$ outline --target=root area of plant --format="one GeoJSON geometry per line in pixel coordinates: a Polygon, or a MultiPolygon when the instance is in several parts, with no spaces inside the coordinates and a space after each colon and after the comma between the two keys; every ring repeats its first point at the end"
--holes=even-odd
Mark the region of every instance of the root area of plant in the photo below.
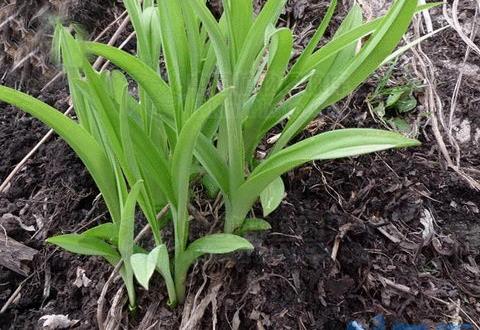
{"type": "MultiPolygon", "coordinates": [[[[184,307],[173,310],[168,307],[165,289],[159,277],[154,277],[150,292],[139,289],[139,305],[136,313],[129,313],[126,307],[118,313],[118,323],[132,329],[211,329],[344,329],[347,322],[354,319],[367,323],[375,315],[384,314],[389,322],[398,321],[431,324],[459,321],[472,323],[480,321],[480,194],[454,171],[447,168],[432,133],[428,114],[422,106],[423,91],[413,93],[420,106],[402,117],[416,129],[423,146],[417,149],[383,153],[346,160],[310,164],[284,177],[287,188],[286,199],[275,213],[268,217],[273,229],[266,233],[249,236],[255,246],[255,252],[227,257],[204,259],[194,267],[189,283],[189,296],[184,307]]],[[[0,266],[0,309],[8,304],[0,317],[0,329],[41,329],[45,321],[44,316],[65,315],[75,329],[96,329],[97,299],[113,268],[98,258],[79,257],[44,244],[44,239],[55,234],[80,231],[106,220],[106,210],[91,179],[80,162],[64,142],[55,137],[41,147],[0,196],[0,229],[12,239],[38,250],[27,278],[0,266]]],[[[465,72],[453,119],[454,135],[460,143],[462,166],[471,170],[472,177],[480,173],[480,124],[478,74],[468,74],[474,70],[480,71],[480,58],[473,53],[468,60],[468,69],[462,61],[467,48],[453,31],[448,31],[423,44],[423,49],[431,58],[437,74],[437,90],[447,112],[459,72],[465,72]]],[[[43,125],[6,105],[0,105],[0,178],[4,178],[47,131],[43,125]]],[[[373,119],[365,100],[371,95],[382,76],[381,71],[350,98],[320,116],[305,135],[341,127],[382,127],[377,118],[373,119]]],[[[297,22],[298,35],[308,38],[310,24],[317,24],[326,7],[326,1],[298,1],[289,5],[284,22],[293,26],[297,22]],[[310,15],[316,9],[320,15],[310,15]]],[[[209,205],[201,196],[194,204],[203,219],[192,224],[192,236],[211,227],[215,219],[209,205]]],[[[63,110],[68,107],[68,94],[63,81],[54,90],[41,93],[43,99],[63,110]]],[[[409,54],[396,68],[391,82],[402,85],[413,76],[409,54]]],[[[35,78],[28,91],[37,96],[45,81],[35,78]]],[[[467,6],[460,19],[467,22],[473,15],[474,10],[467,6]]],[[[110,305],[120,285],[117,281],[106,298],[110,305]]],[[[437,11],[433,23],[441,22],[441,11],[437,11]]],[[[305,45],[301,38],[298,47],[305,45]]]]}

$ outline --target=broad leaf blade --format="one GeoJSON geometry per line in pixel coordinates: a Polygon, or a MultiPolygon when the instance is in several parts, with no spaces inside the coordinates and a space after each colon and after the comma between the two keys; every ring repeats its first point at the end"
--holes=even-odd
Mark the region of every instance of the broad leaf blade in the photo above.
{"type": "Polygon", "coordinates": [[[97,238],[102,240],[116,242],[118,239],[118,225],[115,223],[105,223],[92,228],[82,233],[82,236],[87,237],[92,237],[97,238]]]}
{"type": "Polygon", "coordinates": [[[265,218],[266,217],[278,208],[282,201],[285,195],[285,187],[282,178],[278,176],[278,178],[271,182],[264,191],[261,192],[260,199],[263,210],[263,214],[265,218]]]}
{"type": "Polygon", "coordinates": [[[263,219],[253,218],[249,218],[244,221],[242,225],[235,233],[241,236],[242,236],[248,233],[253,232],[257,232],[270,230],[272,228],[270,224],[265,220],[263,219]]]}
{"type": "Polygon", "coordinates": [[[147,291],[149,287],[149,282],[155,270],[156,266],[156,260],[158,251],[153,250],[149,255],[141,253],[139,254],[133,254],[130,259],[131,267],[132,265],[133,272],[139,284],[141,284],[147,291]]]}
{"type": "Polygon", "coordinates": [[[46,239],[48,243],[54,244],[70,252],[83,255],[98,256],[117,258],[119,258],[117,251],[110,245],[99,239],[92,237],[86,237],[80,234],[67,234],[63,235],[57,236],[46,239]]]}
{"type": "MultiPolygon", "coordinates": [[[[420,145],[418,141],[407,138],[397,133],[386,131],[371,129],[344,129],[329,132],[318,135],[302,141],[279,152],[262,163],[254,170],[249,178],[240,188],[236,199],[233,204],[237,209],[236,212],[238,221],[243,221],[243,219],[258,197],[265,188],[281,175],[291,170],[296,167],[313,160],[324,160],[355,156],[368,153],[395,148],[400,148],[420,145]]],[[[241,226],[239,222],[236,227],[241,226]]]]}
{"type": "Polygon", "coordinates": [[[212,234],[198,239],[189,245],[185,253],[196,259],[204,254],[222,254],[231,253],[240,250],[253,250],[252,244],[247,240],[239,236],[230,234],[212,234]]]}

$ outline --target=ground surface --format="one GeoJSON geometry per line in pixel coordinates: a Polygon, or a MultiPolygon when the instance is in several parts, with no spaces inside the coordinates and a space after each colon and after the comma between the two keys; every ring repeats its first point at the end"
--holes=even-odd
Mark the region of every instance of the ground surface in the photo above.
{"type": "MultiPolygon", "coordinates": [[[[280,209],[269,218],[273,228],[271,232],[251,237],[256,248],[253,253],[232,258],[208,259],[195,266],[190,288],[191,299],[187,305],[194,311],[171,310],[166,307],[163,287],[157,278],[150,293],[141,291],[139,312],[121,321],[133,328],[145,329],[152,324],[161,329],[177,328],[188,319],[196,319],[199,328],[236,329],[344,329],[347,321],[352,319],[367,320],[379,313],[386,315],[390,321],[427,322],[453,321],[459,318],[465,322],[480,321],[480,222],[480,195],[459,174],[447,168],[434,136],[425,103],[425,87],[415,92],[420,106],[402,117],[417,131],[423,146],[412,150],[397,151],[333,162],[311,164],[286,176],[287,196],[280,209]]],[[[99,259],[78,257],[44,245],[43,239],[55,234],[79,231],[105,219],[105,207],[95,199],[97,191],[82,165],[66,145],[55,137],[42,147],[14,179],[7,191],[0,195],[0,218],[10,237],[40,251],[31,268],[35,270],[28,279],[0,267],[0,308],[21,284],[20,295],[0,317],[0,329],[31,329],[40,327],[39,318],[49,314],[63,314],[78,322],[75,329],[95,329],[96,300],[112,269],[99,259]],[[5,226],[10,216],[19,217],[26,226],[35,226],[31,233],[16,225],[5,226]],[[87,287],[73,285],[81,271],[91,280],[87,287]]],[[[452,134],[459,142],[461,166],[480,171],[480,90],[479,86],[480,58],[473,54],[463,63],[466,47],[455,31],[448,30],[422,45],[424,52],[432,59],[437,79],[437,88],[445,113],[449,112],[453,92],[459,73],[464,72],[463,81],[452,118],[452,134]]],[[[0,105],[0,178],[5,178],[11,170],[47,131],[44,126],[6,105],[0,105]]],[[[311,126],[308,134],[339,127],[373,127],[382,126],[372,116],[365,101],[385,72],[381,71],[348,100],[331,109],[311,126]]],[[[292,1],[284,17],[284,23],[296,27],[300,49],[326,8],[327,1],[292,1]]],[[[48,79],[37,74],[24,81],[24,89],[64,111],[68,107],[67,92],[62,80],[41,94],[40,89],[48,79]]],[[[411,54],[398,63],[389,82],[390,85],[403,85],[416,77],[414,58],[411,54]]],[[[465,2],[459,19],[470,29],[475,11],[473,5],[465,2]]],[[[84,23],[92,34],[107,24],[85,19],[84,23]]],[[[197,208],[208,220],[214,220],[208,205],[199,200],[197,208]]],[[[444,24],[439,10],[433,16],[434,25],[444,24]]],[[[14,85],[16,76],[13,72],[5,82],[14,85]]],[[[109,2],[103,8],[114,12],[109,2]]],[[[120,285],[116,284],[109,299],[120,285]]]]}

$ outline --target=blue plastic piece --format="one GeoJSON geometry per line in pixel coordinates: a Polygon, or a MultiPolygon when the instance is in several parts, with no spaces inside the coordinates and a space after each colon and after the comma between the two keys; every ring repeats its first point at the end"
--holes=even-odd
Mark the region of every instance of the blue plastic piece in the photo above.
{"type": "MultiPolygon", "coordinates": [[[[357,321],[350,322],[347,326],[347,330],[390,330],[387,327],[385,317],[382,315],[378,315],[371,319],[369,327],[365,328],[362,324],[357,321]]],[[[435,330],[473,330],[473,326],[467,323],[462,325],[446,324],[439,324],[435,326],[435,330]]],[[[429,330],[430,328],[426,325],[415,325],[403,323],[395,323],[391,329],[392,330],[429,330]]]]}
{"type": "Polygon", "coordinates": [[[372,326],[372,330],[386,330],[386,321],[384,316],[382,315],[378,315],[374,317],[371,322],[372,326]]]}

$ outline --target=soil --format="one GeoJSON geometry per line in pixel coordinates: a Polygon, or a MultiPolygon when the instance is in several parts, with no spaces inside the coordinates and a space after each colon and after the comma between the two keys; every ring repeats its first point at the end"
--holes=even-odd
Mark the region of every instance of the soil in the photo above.
{"type": "MultiPolygon", "coordinates": [[[[367,323],[375,315],[384,314],[390,322],[428,323],[480,320],[480,224],[480,194],[455,172],[447,168],[431,131],[431,125],[421,104],[424,96],[421,89],[415,95],[421,105],[404,119],[416,124],[423,146],[415,149],[387,152],[340,161],[313,163],[286,175],[287,196],[280,208],[268,218],[273,228],[269,233],[249,236],[256,250],[249,254],[204,259],[192,269],[187,307],[198,307],[193,314],[181,309],[172,310],[167,307],[164,286],[156,277],[149,293],[139,289],[139,308],[135,314],[124,313],[122,322],[127,329],[146,329],[153,324],[159,329],[176,329],[189,317],[198,316],[198,329],[344,329],[347,322],[355,319],[367,323]]],[[[105,206],[96,197],[98,193],[85,168],[64,142],[55,136],[35,154],[12,182],[7,192],[0,195],[0,218],[10,214],[19,217],[25,226],[34,226],[34,232],[26,231],[19,226],[8,227],[8,236],[40,251],[31,266],[33,272],[27,279],[0,267],[0,308],[20,285],[20,295],[0,317],[0,329],[41,329],[39,320],[43,315],[62,314],[77,322],[74,329],[94,329],[97,300],[112,268],[98,258],[79,257],[44,244],[44,238],[60,233],[77,232],[106,220],[105,206]],[[83,272],[91,282],[86,286],[77,287],[74,283],[83,272]]],[[[459,72],[480,72],[480,58],[473,53],[467,61],[469,70],[462,62],[466,47],[455,32],[448,30],[424,43],[423,50],[434,60],[439,94],[447,112],[459,72]]],[[[4,178],[47,131],[43,125],[7,105],[0,105],[0,147],[1,151],[0,178],[4,178]]],[[[480,127],[478,74],[465,74],[454,117],[454,135],[462,137],[460,161],[463,167],[480,170],[480,127]]],[[[370,114],[366,101],[383,75],[380,71],[350,98],[324,114],[310,126],[308,134],[341,127],[380,127],[370,114]]],[[[283,23],[296,27],[297,34],[306,36],[296,45],[301,48],[326,7],[326,1],[290,1],[283,23]]],[[[38,92],[47,79],[36,75],[28,86],[28,91],[61,110],[68,108],[67,91],[62,80],[48,92],[38,92]]],[[[402,84],[414,71],[407,57],[395,69],[390,84],[402,84]]],[[[206,202],[199,198],[197,209],[209,221],[215,218],[206,202]]],[[[463,24],[473,17],[474,7],[466,4],[460,18],[463,24]]],[[[96,18],[86,25],[93,31],[106,22],[96,18]]],[[[441,12],[435,12],[434,24],[442,24],[441,12]]],[[[120,286],[116,282],[108,301],[120,286]]],[[[200,222],[193,227],[205,230],[200,222]]]]}

